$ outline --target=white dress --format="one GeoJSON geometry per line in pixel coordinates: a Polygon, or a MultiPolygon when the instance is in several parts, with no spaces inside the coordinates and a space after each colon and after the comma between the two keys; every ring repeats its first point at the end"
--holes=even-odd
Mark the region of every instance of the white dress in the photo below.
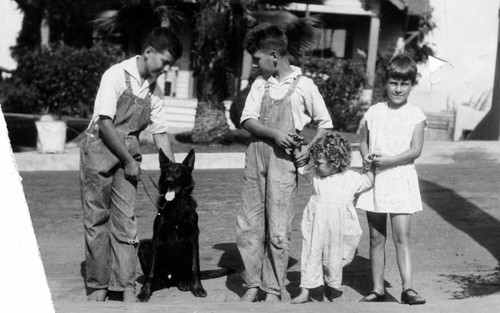
{"type": "MultiPolygon", "coordinates": [[[[390,167],[382,170],[376,169],[375,175],[374,188],[360,195],[357,202],[356,207],[367,211],[381,213],[403,213],[412,214],[422,210],[422,206],[416,169],[414,163],[390,167]]],[[[409,149],[415,125],[427,119],[421,110],[414,106],[407,104],[398,109],[390,109],[385,101],[370,107],[365,114],[365,118],[369,132],[369,152],[391,155],[396,155],[409,149]]]]}
{"type": "Polygon", "coordinates": [[[313,188],[313,193],[303,213],[302,222],[302,234],[301,283],[300,287],[310,289],[326,284],[334,289],[340,287],[342,280],[342,268],[352,261],[361,236],[362,232],[353,202],[355,194],[371,188],[373,182],[366,176],[350,170],[337,174],[325,177],[316,176],[313,165],[306,166],[298,171],[311,181],[313,188]]]}

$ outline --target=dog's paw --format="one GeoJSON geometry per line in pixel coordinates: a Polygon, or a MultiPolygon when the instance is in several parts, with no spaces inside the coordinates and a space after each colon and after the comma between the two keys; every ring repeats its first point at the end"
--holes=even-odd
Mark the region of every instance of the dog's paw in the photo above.
{"type": "Polygon", "coordinates": [[[201,287],[197,287],[199,288],[193,288],[192,293],[195,295],[193,296],[200,297],[206,297],[207,295],[207,294],[206,290],[201,287]]]}
{"type": "Polygon", "coordinates": [[[179,281],[177,284],[178,289],[181,291],[190,291],[191,289],[191,284],[189,282],[183,281],[179,281]]]}
{"type": "Polygon", "coordinates": [[[141,302],[147,302],[150,298],[152,293],[150,287],[146,285],[145,284],[141,290],[141,291],[137,297],[137,299],[141,302]]]}

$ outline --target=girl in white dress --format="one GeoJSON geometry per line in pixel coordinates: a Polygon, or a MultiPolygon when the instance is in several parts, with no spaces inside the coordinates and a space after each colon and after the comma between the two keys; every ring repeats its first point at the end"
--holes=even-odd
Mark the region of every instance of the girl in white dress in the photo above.
{"type": "Polygon", "coordinates": [[[421,154],[424,138],[424,132],[426,125],[426,117],[420,109],[408,103],[408,98],[413,86],[416,82],[417,70],[415,63],[411,58],[405,55],[397,55],[391,59],[387,66],[384,78],[388,101],[373,105],[365,114],[365,123],[360,144],[360,148],[364,169],[375,167],[374,188],[366,193],[361,194],[357,202],[357,207],[366,211],[370,234],[370,258],[372,270],[373,288],[371,292],[360,300],[364,302],[378,302],[385,301],[384,275],[385,259],[385,245],[387,234],[387,214],[390,218],[398,265],[402,281],[402,287],[401,302],[409,304],[422,304],[426,302],[412,287],[412,268],[410,254],[410,229],[412,214],[422,210],[417,174],[415,169],[414,162],[421,154]]]}
{"type": "Polygon", "coordinates": [[[355,195],[372,187],[373,183],[373,173],[369,170],[364,175],[348,169],[351,161],[351,148],[349,142],[337,134],[329,132],[314,143],[310,152],[311,160],[315,163],[299,168],[299,173],[309,179],[313,187],[313,192],[303,214],[302,221],[302,235],[301,280],[301,292],[291,303],[304,303],[309,301],[309,290],[325,285],[331,289],[325,291],[332,293],[340,287],[342,280],[342,270],[353,258],[362,233],[353,201],[355,195]]]}

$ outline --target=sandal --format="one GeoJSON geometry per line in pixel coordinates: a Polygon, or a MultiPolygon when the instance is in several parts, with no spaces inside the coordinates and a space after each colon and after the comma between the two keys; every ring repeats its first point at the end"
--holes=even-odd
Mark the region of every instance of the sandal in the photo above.
{"type": "Polygon", "coordinates": [[[374,291],[372,291],[369,293],[360,300],[358,301],[361,302],[384,302],[386,299],[386,295],[384,294],[380,294],[374,291]],[[373,296],[375,297],[370,297],[373,296]]]}
{"type": "Polygon", "coordinates": [[[413,289],[409,288],[402,292],[401,297],[401,302],[405,304],[414,305],[426,304],[426,300],[423,297],[419,296],[417,292],[413,289]],[[413,295],[409,293],[414,293],[414,295],[413,295]]]}

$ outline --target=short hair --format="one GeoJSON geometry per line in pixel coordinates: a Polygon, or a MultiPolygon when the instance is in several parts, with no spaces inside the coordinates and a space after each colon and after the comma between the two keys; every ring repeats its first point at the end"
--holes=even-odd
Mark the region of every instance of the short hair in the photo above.
{"type": "Polygon", "coordinates": [[[407,55],[403,54],[398,54],[391,58],[387,64],[384,78],[384,82],[387,82],[390,78],[395,79],[400,79],[404,81],[409,80],[411,81],[413,85],[416,83],[418,70],[415,62],[412,58],[407,55]]]}
{"type": "Polygon", "coordinates": [[[350,144],[348,140],[344,138],[337,133],[329,132],[315,141],[311,149],[310,154],[311,158],[317,160],[324,156],[328,163],[334,166],[340,172],[342,172],[349,168],[351,161],[352,149],[350,144]]]}
{"type": "Polygon", "coordinates": [[[146,38],[143,43],[142,49],[143,53],[149,46],[160,52],[167,50],[176,60],[181,57],[183,48],[181,43],[179,39],[176,34],[169,29],[164,27],[155,27],[146,38]]]}
{"type": "Polygon", "coordinates": [[[262,23],[252,28],[246,36],[245,41],[245,45],[246,49],[250,54],[254,54],[257,50],[275,50],[281,55],[286,55],[287,51],[288,43],[288,39],[286,34],[284,30],[280,27],[276,25],[269,23],[262,23]]]}

